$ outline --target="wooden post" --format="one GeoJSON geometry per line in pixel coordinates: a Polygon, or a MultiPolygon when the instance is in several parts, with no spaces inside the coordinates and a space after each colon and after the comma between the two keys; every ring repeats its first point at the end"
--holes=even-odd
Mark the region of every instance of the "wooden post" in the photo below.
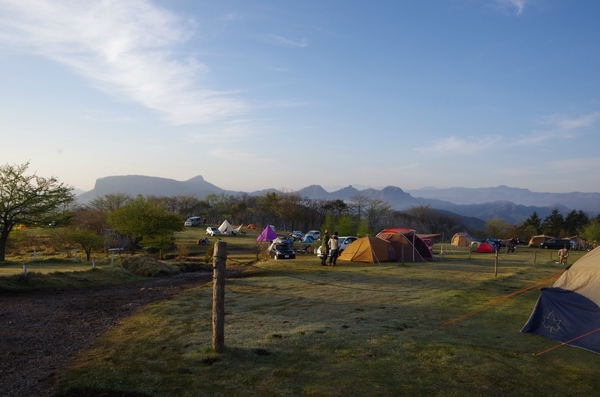
{"type": "Polygon", "coordinates": [[[495,253],[495,277],[497,277],[498,267],[498,254],[499,250],[496,250],[495,253]]]}
{"type": "Polygon", "coordinates": [[[212,312],[213,332],[212,339],[213,351],[220,353],[224,352],[224,306],[225,284],[225,270],[227,257],[226,250],[227,243],[219,241],[214,244],[213,265],[214,272],[213,277],[213,303],[212,312]]]}

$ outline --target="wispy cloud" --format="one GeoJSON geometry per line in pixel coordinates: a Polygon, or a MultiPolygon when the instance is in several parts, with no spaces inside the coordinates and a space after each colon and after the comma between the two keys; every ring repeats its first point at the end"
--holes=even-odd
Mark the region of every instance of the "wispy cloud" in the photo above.
{"type": "Polygon", "coordinates": [[[494,147],[494,145],[500,141],[502,137],[496,136],[474,136],[466,138],[461,138],[454,136],[449,136],[451,137],[441,139],[431,142],[431,145],[424,147],[416,148],[417,151],[422,152],[444,153],[455,154],[475,154],[486,151],[494,147]]]}
{"type": "Polygon", "coordinates": [[[155,6],[146,0],[129,0],[125,2],[107,0],[88,2],[81,2],[73,0],[0,0],[0,46],[50,59],[64,64],[85,78],[95,87],[116,96],[127,98],[153,110],[160,112],[167,121],[173,124],[183,124],[207,122],[242,114],[249,109],[237,92],[220,92],[198,84],[198,77],[209,73],[208,67],[192,58],[182,60],[175,57],[172,51],[190,39],[194,32],[194,22],[185,20],[166,10],[155,6]]]}
{"type": "Polygon", "coordinates": [[[276,41],[287,46],[304,48],[308,46],[308,41],[304,38],[303,38],[299,41],[294,41],[284,38],[285,37],[275,35],[274,38],[275,36],[276,41]]]}
{"type": "Polygon", "coordinates": [[[570,131],[578,129],[583,128],[589,127],[595,124],[600,118],[600,112],[592,112],[592,113],[573,118],[564,115],[558,114],[543,117],[540,123],[542,124],[551,126],[551,128],[555,129],[559,129],[565,131],[570,131]]]}
{"type": "Polygon", "coordinates": [[[518,15],[522,14],[523,10],[524,10],[525,6],[529,1],[523,0],[492,0],[492,7],[503,12],[513,14],[511,13],[515,13],[518,15]]]}
{"type": "Polygon", "coordinates": [[[600,112],[592,112],[592,113],[578,116],[574,118],[560,114],[556,114],[543,117],[538,123],[546,128],[543,132],[538,130],[532,132],[529,136],[521,137],[514,142],[515,145],[527,145],[536,144],[553,139],[571,139],[580,136],[580,130],[594,126],[600,118],[600,112]]]}

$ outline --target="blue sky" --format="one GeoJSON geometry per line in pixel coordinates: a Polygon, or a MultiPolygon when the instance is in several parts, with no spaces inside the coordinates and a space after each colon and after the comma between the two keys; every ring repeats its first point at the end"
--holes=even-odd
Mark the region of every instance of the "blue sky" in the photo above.
{"type": "Polygon", "coordinates": [[[230,1],[174,0],[154,1],[0,0],[0,164],[21,164],[30,160],[30,170],[86,191],[92,189],[97,178],[114,175],[147,175],[183,180],[199,175],[225,189],[250,191],[273,187],[295,190],[315,183],[330,188],[351,185],[378,187],[392,185],[407,189],[426,187],[487,187],[505,185],[543,192],[600,192],[600,3],[596,1],[528,0],[342,1],[230,1]]]}

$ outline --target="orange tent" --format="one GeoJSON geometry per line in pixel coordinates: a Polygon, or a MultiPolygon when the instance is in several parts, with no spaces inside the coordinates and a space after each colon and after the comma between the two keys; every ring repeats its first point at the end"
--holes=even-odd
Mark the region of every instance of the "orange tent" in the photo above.
{"type": "Polygon", "coordinates": [[[358,239],[348,246],[338,258],[339,260],[344,261],[370,263],[376,263],[388,261],[396,261],[397,257],[392,245],[388,242],[382,239],[370,236],[366,236],[358,239]]]}

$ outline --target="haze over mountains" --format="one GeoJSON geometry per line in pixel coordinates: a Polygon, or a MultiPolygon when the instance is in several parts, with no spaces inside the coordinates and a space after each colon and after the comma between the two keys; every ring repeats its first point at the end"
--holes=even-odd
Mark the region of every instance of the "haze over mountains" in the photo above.
{"type": "MultiPolygon", "coordinates": [[[[543,218],[555,208],[565,215],[572,210],[581,210],[595,217],[600,211],[600,193],[538,193],[525,189],[503,186],[484,188],[450,188],[446,189],[428,188],[405,191],[398,187],[390,186],[380,189],[369,188],[360,190],[350,186],[331,192],[318,185],[312,185],[296,191],[303,196],[312,199],[347,200],[352,196],[360,194],[373,198],[379,198],[387,202],[396,210],[404,210],[416,205],[429,205],[436,209],[486,221],[497,216],[513,224],[521,223],[535,211],[543,218]]],[[[253,195],[261,195],[268,191],[277,191],[277,188],[251,192],[243,192],[226,190],[204,180],[203,176],[197,176],[186,181],[179,181],[165,178],[135,175],[111,176],[98,179],[93,190],[79,195],[78,202],[83,204],[97,197],[112,193],[126,193],[131,195],[160,196],[193,195],[201,199],[210,194],[226,194],[235,195],[246,193],[253,195]]]]}

